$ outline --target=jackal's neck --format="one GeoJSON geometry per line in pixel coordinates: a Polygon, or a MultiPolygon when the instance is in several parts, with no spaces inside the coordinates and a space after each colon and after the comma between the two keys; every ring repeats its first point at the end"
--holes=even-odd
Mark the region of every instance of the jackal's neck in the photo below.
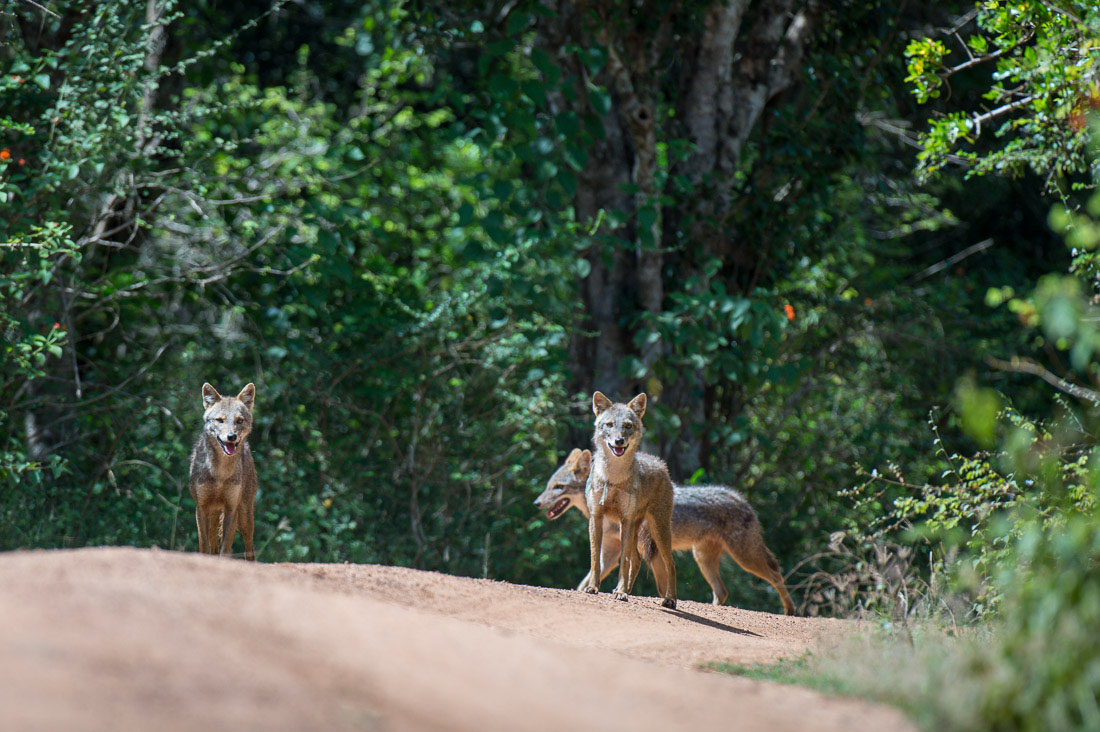
{"type": "Polygon", "coordinates": [[[582,494],[579,501],[573,501],[571,505],[577,508],[583,515],[586,520],[590,518],[590,511],[585,498],[584,494],[582,494]]]}

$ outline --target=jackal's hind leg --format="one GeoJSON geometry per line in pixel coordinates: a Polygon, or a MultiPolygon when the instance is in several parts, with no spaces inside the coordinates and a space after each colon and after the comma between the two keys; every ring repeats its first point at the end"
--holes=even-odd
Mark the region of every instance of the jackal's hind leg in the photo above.
{"type": "Polygon", "coordinates": [[[676,570],[671,548],[671,524],[668,519],[671,515],[671,510],[664,514],[667,521],[659,522],[652,513],[648,514],[646,520],[657,550],[656,562],[661,562],[665,569],[666,580],[661,603],[662,607],[675,608],[677,599],[676,586],[676,570]]]}
{"type": "Polygon", "coordinates": [[[604,536],[601,548],[601,572],[600,577],[601,583],[618,565],[621,552],[621,546],[620,537],[614,530],[613,523],[611,529],[605,524],[604,536]]]}
{"type": "Polygon", "coordinates": [[[727,549],[736,562],[746,571],[767,581],[779,595],[786,615],[795,615],[795,608],[787,590],[777,561],[764,542],[762,535],[758,535],[735,545],[727,541],[727,549]]]}
{"type": "Polygon", "coordinates": [[[724,549],[718,545],[704,542],[693,546],[692,550],[693,556],[702,573],[712,590],[712,604],[721,605],[725,603],[728,593],[720,574],[720,561],[724,549]]]}

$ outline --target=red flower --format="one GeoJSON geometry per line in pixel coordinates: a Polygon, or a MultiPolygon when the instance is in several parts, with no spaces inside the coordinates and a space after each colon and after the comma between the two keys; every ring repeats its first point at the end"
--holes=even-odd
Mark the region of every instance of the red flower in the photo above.
{"type": "Polygon", "coordinates": [[[786,304],[782,307],[785,313],[788,321],[794,321],[795,317],[795,312],[793,306],[789,304],[786,304]]]}
{"type": "Polygon", "coordinates": [[[12,157],[10,152],[7,148],[3,148],[5,149],[0,150],[0,160],[8,160],[12,157]]]}
{"type": "Polygon", "coordinates": [[[26,162],[24,158],[19,158],[18,163],[18,165],[22,166],[25,165],[26,162]]]}
{"type": "Polygon", "coordinates": [[[54,330],[58,330],[62,328],[61,327],[60,323],[55,321],[54,325],[53,323],[53,328],[54,330]]]}
{"type": "Polygon", "coordinates": [[[22,83],[22,80],[20,76],[16,75],[12,75],[12,81],[16,83],[22,83]]]}

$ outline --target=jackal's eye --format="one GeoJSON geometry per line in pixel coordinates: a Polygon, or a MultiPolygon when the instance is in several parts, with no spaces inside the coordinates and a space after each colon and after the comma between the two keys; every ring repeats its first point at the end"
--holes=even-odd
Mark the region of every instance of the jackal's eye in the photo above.
{"type": "Polygon", "coordinates": [[[627,422],[623,424],[623,432],[627,432],[631,431],[634,427],[632,423],[627,422]]]}
{"type": "Polygon", "coordinates": [[[244,421],[242,417],[238,417],[234,419],[235,424],[239,425],[243,423],[243,421],[244,421]]]}
{"type": "Polygon", "coordinates": [[[226,420],[222,417],[215,418],[215,420],[218,423],[224,423],[225,421],[226,420]]]}

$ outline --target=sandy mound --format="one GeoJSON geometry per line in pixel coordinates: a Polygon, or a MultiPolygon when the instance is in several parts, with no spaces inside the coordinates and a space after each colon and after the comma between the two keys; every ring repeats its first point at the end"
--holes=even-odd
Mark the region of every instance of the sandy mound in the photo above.
{"type": "Polygon", "coordinates": [[[799,619],[684,602],[678,611],[662,610],[651,597],[618,603],[608,597],[469,579],[393,567],[341,565],[267,565],[169,552],[114,548],[0,554],[0,704],[7,729],[147,730],[244,729],[524,730],[729,728],[783,730],[892,730],[910,728],[897,711],[856,701],[825,698],[813,692],[694,670],[704,660],[759,662],[804,652],[822,636],[846,632],[840,621],[799,619]]]}

